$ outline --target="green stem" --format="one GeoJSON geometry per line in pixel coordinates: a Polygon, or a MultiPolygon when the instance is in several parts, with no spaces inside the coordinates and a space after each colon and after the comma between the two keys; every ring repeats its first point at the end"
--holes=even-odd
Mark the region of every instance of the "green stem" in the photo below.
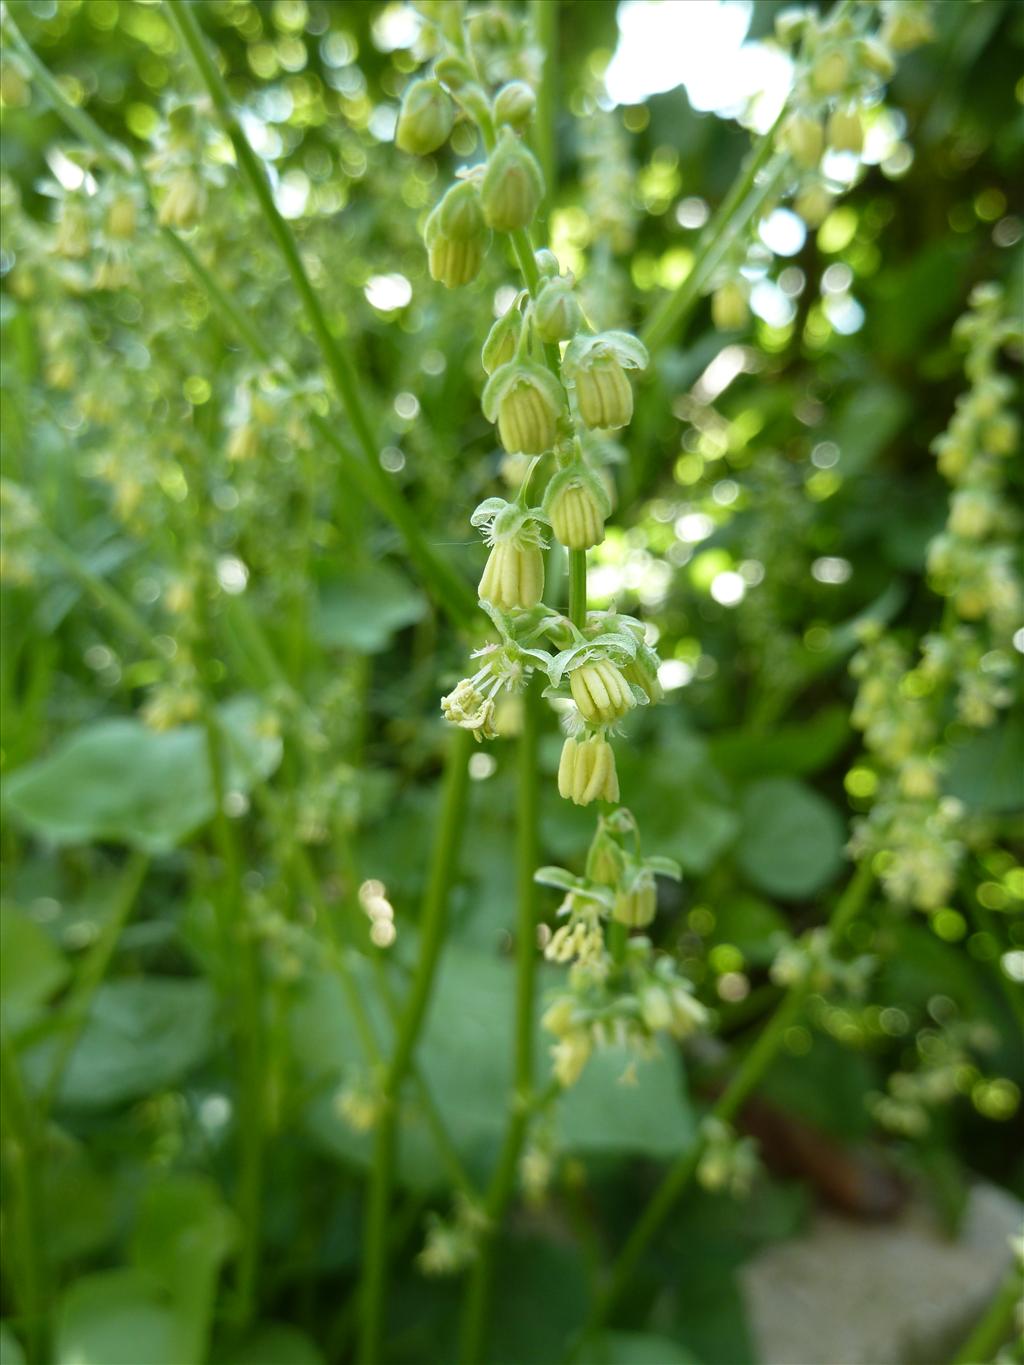
{"type": "Polygon", "coordinates": [[[585,627],[587,614],[587,552],[583,550],[568,550],[569,576],[569,617],[573,625],[581,630],[585,627]]]}
{"type": "Polygon", "coordinates": [[[135,904],[149,866],[149,856],[137,851],[130,854],[115,895],[113,911],[83,961],[63,1009],[65,1020],[61,1037],[39,1103],[40,1114],[43,1118],[50,1113],[68,1062],[78,1042],[96,992],[103,980],[119,940],[135,904]]]}
{"type": "Polygon", "coordinates": [[[190,4],[164,2],[164,14],[190,54],[221,123],[233,145],[240,172],[247,181],[280,252],[338,396],[347,415],[363,455],[363,472],[368,486],[374,489],[374,498],[401,532],[411,556],[458,625],[465,625],[475,615],[476,601],[468,586],[427,542],[413,508],[402,497],[379,464],[379,447],[362,396],[363,382],[352,360],[333,332],[303,264],[294,234],[277,208],[266,172],[251,147],[235,115],[227,87],[209,51],[190,4]]]}
{"type": "Polygon", "coordinates": [[[952,1365],[987,1365],[1010,1335],[1012,1330],[1015,1310],[1024,1290],[1021,1266],[1015,1264],[1008,1273],[985,1312],[953,1359],[952,1365]]]}
{"type": "MultiPolygon", "coordinates": [[[[675,1161],[639,1217],[613,1264],[607,1284],[569,1354],[569,1360],[576,1360],[587,1341],[605,1323],[621,1297],[641,1256],[694,1175],[702,1154],[705,1138],[699,1133],[697,1139],[675,1161]]],[[[806,979],[789,988],[771,1019],[744,1057],[737,1071],[711,1110],[711,1116],[723,1122],[730,1122],[756,1087],[776,1056],[785,1034],[799,1016],[811,987],[806,979]]],[[[832,940],[838,939],[865,903],[873,881],[869,861],[860,864],[837,903],[827,925],[832,940]]]]}
{"type": "Polygon", "coordinates": [[[10,1266],[18,1302],[18,1309],[25,1326],[29,1365],[42,1365],[49,1359],[48,1342],[49,1335],[47,1274],[42,1240],[44,1235],[40,1178],[42,1172],[41,1119],[33,1110],[25,1090],[15,1049],[6,1031],[0,1027],[0,1112],[7,1138],[5,1145],[11,1173],[12,1200],[11,1233],[19,1252],[17,1263],[10,1266]]]}
{"type": "Polygon", "coordinates": [[[507,1129],[485,1204],[487,1223],[468,1283],[464,1302],[459,1359],[466,1365],[478,1365],[483,1358],[493,1279],[496,1238],[513,1192],[520,1157],[535,1107],[534,1084],[534,1002],[537,955],[536,940],[537,907],[534,875],[539,859],[538,751],[540,724],[539,688],[535,679],[525,694],[523,728],[519,741],[517,811],[517,901],[514,1089],[507,1129]]]}
{"type": "Polygon", "coordinates": [[[144,620],[118,591],[84,565],[77,555],[47,528],[45,532],[46,547],[53,557],[85,590],[122,630],[148,653],[160,656],[164,654],[144,620]]]}
{"type": "Polygon", "coordinates": [[[693,267],[677,289],[660,304],[641,333],[641,338],[652,354],[682,328],[701,296],[714,271],[775,188],[788,164],[788,157],[780,156],[773,173],[766,174],[759,185],[758,178],[773,156],[775,148],[775,132],[782,115],[754,148],[742,173],[706,227],[698,245],[693,267]]]}
{"type": "Polygon", "coordinates": [[[418,1036],[431,996],[436,969],[445,936],[450,885],[454,877],[464,821],[468,787],[468,760],[473,738],[469,731],[458,729],[450,740],[439,824],[421,917],[419,954],[413,979],[396,1031],[394,1048],[382,1087],[382,1114],[378,1121],[365,1220],[363,1276],[361,1286],[361,1317],[358,1359],[361,1365],[380,1365],[382,1357],[384,1308],[388,1267],[387,1231],[394,1180],[400,1088],[410,1068],[418,1036]]]}
{"type": "Polygon", "coordinates": [[[535,47],[543,54],[537,93],[537,101],[534,124],[534,142],[544,181],[545,191],[543,203],[538,218],[538,226],[543,230],[550,210],[556,179],[555,102],[555,81],[557,70],[557,47],[559,12],[559,0],[530,0],[529,11],[535,47]]]}

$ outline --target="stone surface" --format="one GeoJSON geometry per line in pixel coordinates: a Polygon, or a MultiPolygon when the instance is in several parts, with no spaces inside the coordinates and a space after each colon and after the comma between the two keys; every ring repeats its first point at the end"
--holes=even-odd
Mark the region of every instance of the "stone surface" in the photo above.
{"type": "Polygon", "coordinates": [[[1024,1213],[1018,1201],[1001,1189],[981,1184],[972,1190],[960,1235],[955,1241],[944,1236],[926,1207],[912,1206],[894,1223],[867,1225],[820,1212],[804,1236],[769,1248],[743,1268],[743,1288],[760,1365],[938,1365],[951,1357],[995,1292],[1011,1264],[1010,1237],[1020,1235],[1024,1213]]]}

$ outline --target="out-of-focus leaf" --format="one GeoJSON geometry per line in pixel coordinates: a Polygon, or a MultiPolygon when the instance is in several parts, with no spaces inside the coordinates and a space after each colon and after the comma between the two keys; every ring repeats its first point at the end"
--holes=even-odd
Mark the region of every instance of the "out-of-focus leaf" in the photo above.
{"type": "Polygon", "coordinates": [[[198,1176],[177,1173],[149,1187],[142,1199],[132,1245],[132,1258],[140,1270],[151,1275],[173,1302],[183,1362],[204,1359],[218,1275],[234,1239],[234,1224],[215,1184],[198,1176]]]}
{"type": "Polygon", "coordinates": [[[742,778],[781,774],[800,776],[816,773],[830,763],[843,748],[851,732],[846,708],[838,704],[827,706],[810,718],[791,725],[779,726],[766,733],[743,728],[719,733],[710,743],[710,753],[717,766],[730,777],[742,778]]]}
{"type": "Polygon", "coordinates": [[[44,930],[14,905],[4,905],[0,912],[0,1006],[5,1024],[16,1030],[66,982],[71,969],[64,956],[44,930]]]}
{"type": "Polygon", "coordinates": [[[771,895],[794,899],[808,896],[828,885],[842,867],[843,823],[834,808],[813,790],[795,779],[776,777],[753,783],[744,793],[741,805],[742,827],[736,846],[736,860],[750,883],[771,895]]]}
{"type": "Polygon", "coordinates": [[[58,1308],[55,1357],[56,1365],[172,1365],[183,1365],[182,1342],[176,1316],[153,1277],[133,1268],[101,1272],[78,1279],[65,1293],[58,1308]]]}
{"type": "Polygon", "coordinates": [[[0,1322],[0,1365],[25,1365],[25,1355],[19,1342],[6,1322],[0,1322]]]}
{"type": "Polygon", "coordinates": [[[961,800],[972,809],[990,814],[1004,814],[1024,810],[1024,714],[1018,712],[1005,718],[999,724],[974,736],[952,750],[946,787],[948,792],[961,800]]]}
{"type": "Polygon", "coordinates": [[[216,1365],[324,1365],[325,1358],[315,1344],[303,1333],[296,1328],[284,1323],[262,1323],[238,1345],[216,1354],[216,1365]]]}
{"type": "Polygon", "coordinates": [[[838,446],[840,453],[839,469],[845,477],[861,473],[879,456],[907,420],[911,409],[910,401],[904,392],[892,386],[875,384],[865,388],[855,388],[848,400],[841,407],[828,433],[829,438],[838,446]]]}
{"type": "Polygon", "coordinates": [[[680,1344],[666,1337],[642,1333],[612,1332],[604,1335],[593,1344],[593,1365],[700,1365],[696,1357],[680,1344]]]}
{"type": "Polygon", "coordinates": [[[783,1051],[771,1065],[760,1086],[760,1094],[823,1130],[847,1139],[864,1139],[871,1131],[873,1123],[863,1097],[878,1083],[877,1064],[865,1055],[843,1048],[828,1036],[815,1033],[810,1051],[797,1056],[783,1051]]]}
{"type": "MultiPolygon", "coordinates": [[[[154,853],[165,853],[213,816],[214,800],[203,729],[196,724],[156,733],[136,719],[105,720],[76,731],[51,754],[11,774],[5,782],[4,801],[11,813],[33,832],[58,844],[113,841],[154,853]]],[[[259,704],[248,698],[239,698],[220,709],[227,757],[227,782],[230,789],[244,792],[275,770],[281,755],[281,740],[263,728],[259,704]]]]}
{"type": "MultiPolygon", "coordinates": [[[[210,984],[202,980],[149,976],[142,980],[118,980],[106,983],[96,992],[85,1028],[70,1057],[59,1092],[59,1102],[70,1109],[94,1110],[120,1104],[175,1084],[207,1056],[213,1041],[214,997],[210,984]]],[[[29,1074],[41,1078],[47,1076],[53,1047],[52,1041],[29,1052],[26,1061],[29,1074]]]]}
{"type": "Polygon", "coordinates": [[[426,599],[402,574],[387,565],[379,563],[365,568],[354,569],[345,575],[333,578],[323,586],[314,619],[314,632],[322,645],[337,648],[352,648],[369,654],[384,649],[399,630],[421,619],[426,610],[426,599]]]}
{"type": "Polygon", "coordinates": [[[678,1057],[671,1043],[663,1042],[656,1057],[637,1062],[625,1048],[612,1047],[598,1050],[589,1061],[579,1081],[560,1096],[556,1106],[556,1128],[560,1146],[577,1153],[637,1154],[667,1158],[688,1145],[695,1134],[695,1123],[678,1057]]]}
{"type": "Polygon", "coordinates": [[[84,1147],[64,1134],[55,1132],[48,1143],[42,1168],[42,1214],[45,1231],[45,1247],[48,1259],[57,1266],[94,1253],[107,1244],[114,1234],[116,1209],[112,1179],[97,1170],[84,1147]]]}
{"type": "Polygon", "coordinates": [[[562,1357],[565,1343],[586,1315],[587,1296],[581,1259],[567,1247],[555,1244],[551,1240],[508,1238],[499,1247],[495,1279],[502,1291],[495,1296],[489,1359],[497,1365],[549,1365],[562,1357]],[[530,1305],[530,1311],[524,1311],[524,1305],[530,1305]]]}

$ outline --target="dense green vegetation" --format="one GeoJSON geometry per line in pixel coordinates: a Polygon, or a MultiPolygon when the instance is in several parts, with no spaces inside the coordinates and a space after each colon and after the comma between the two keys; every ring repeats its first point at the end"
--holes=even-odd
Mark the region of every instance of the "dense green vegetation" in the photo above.
{"type": "MultiPolygon", "coordinates": [[[[72,1365],[312,1365],[313,1361],[735,1365],[755,1358],[736,1273],[762,1247],[803,1230],[820,1202],[861,1217],[894,1216],[909,1197],[930,1203],[952,1235],[976,1178],[1023,1195],[1024,607],[1020,568],[1021,219],[1012,199],[1024,147],[1024,8],[1001,0],[743,6],[751,49],[792,64],[787,102],[709,99],[695,58],[685,85],[616,105],[602,84],[637,12],[608,0],[396,4],[365,0],[17,0],[3,17],[2,445],[2,1361],[72,1365]]],[[[971,1351],[994,1359],[1013,1309],[1004,1291],[971,1351]]],[[[712,53],[721,14],[685,40],[712,53]]]]}

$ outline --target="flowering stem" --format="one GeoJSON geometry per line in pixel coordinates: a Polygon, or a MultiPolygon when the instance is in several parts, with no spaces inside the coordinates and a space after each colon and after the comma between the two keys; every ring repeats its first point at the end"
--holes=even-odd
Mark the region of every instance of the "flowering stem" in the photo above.
{"type": "Polygon", "coordinates": [[[516,982],[514,1084],[509,1121],[484,1208],[487,1223],[468,1282],[464,1301],[459,1359],[466,1365],[477,1365],[484,1357],[484,1342],[492,1289],[496,1237],[514,1189],[519,1160],[534,1109],[534,992],[537,960],[536,941],[537,904],[534,874],[539,858],[538,748],[541,716],[539,680],[534,679],[524,695],[523,729],[518,742],[516,982]]]}
{"type": "Polygon", "coordinates": [[[412,984],[396,1029],[394,1049],[382,1084],[382,1112],[377,1126],[364,1229],[364,1265],[361,1286],[361,1325],[357,1358],[361,1365],[381,1365],[383,1338],[383,1317],[388,1264],[388,1229],[395,1167],[398,1109],[401,1085],[408,1073],[431,994],[446,927],[449,890],[454,875],[464,820],[468,786],[468,759],[473,740],[469,730],[457,729],[450,739],[440,817],[420,924],[420,951],[412,984]]]}
{"type": "Polygon", "coordinates": [[[569,576],[569,617],[573,625],[581,630],[586,626],[587,606],[587,567],[585,550],[568,550],[569,576]]]}
{"type": "MultiPolygon", "coordinates": [[[[588,1340],[606,1321],[618,1302],[642,1254],[693,1177],[703,1152],[705,1138],[699,1132],[693,1143],[675,1161],[639,1217],[614,1263],[606,1286],[568,1354],[568,1360],[575,1361],[588,1340]]],[[[730,1122],[756,1087],[776,1056],[785,1034],[800,1015],[810,989],[807,976],[788,989],[778,1008],[743,1059],[732,1079],[710,1111],[711,1117],[725,1123],[730,1122]]],[[[870,863],[866,861],[859,865],[832,913],[828,927],[831,938],[837,939],[864,905],[873,881],[870,863]]]]}
{"type": "Polygon", "coordinates": [[[350,356],[332,331],[318,297],[308,277],[293,232],[277,208],[268,177],[237,120],[225,82],[211,56],[190,4],[164,4],[164,13],[191,56],[222,125],[234,147],[240,172],[248,183],[281,254],[335,388],[363,454],[363,473],[367,486],[374,489],[374,500],[401,531],[412,559],[458,623],[465,624],[476,607],[469,588],[444,560],[438,558],[424,537],[413,509],[402,499],[379,464],[379,446],[361,395],[361,379],[350,356]]]}

